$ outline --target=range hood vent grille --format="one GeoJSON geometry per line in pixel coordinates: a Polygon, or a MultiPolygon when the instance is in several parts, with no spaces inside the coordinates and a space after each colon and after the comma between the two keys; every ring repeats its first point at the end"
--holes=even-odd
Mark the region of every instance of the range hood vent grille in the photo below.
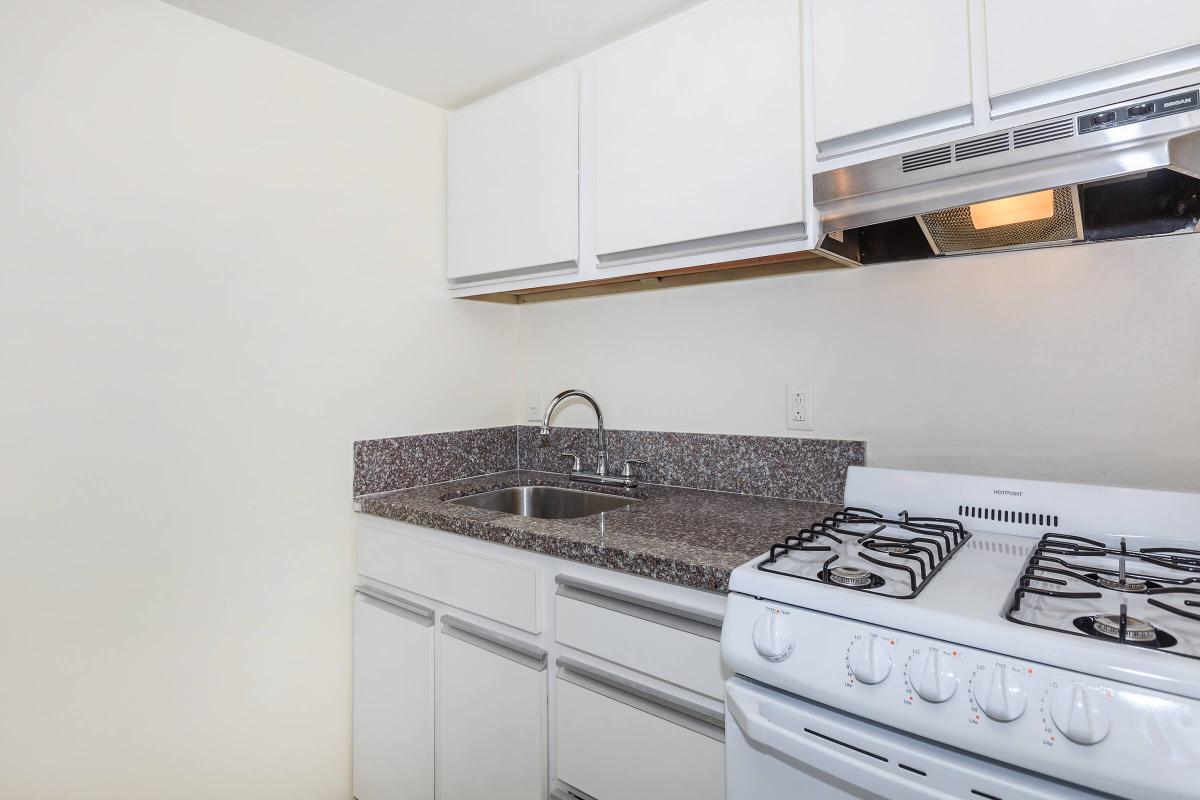
{"type": "Polygon", "coordinates": [[[1014,148],[1022,148],[1070,137],[1075,135],[1075,124],[1073,119],[1067,118],[1039,124],[1015,130],[1013,134],[1014,148]]]}
{"type": "Polygon", "coordinates": [[[955,161],[962,161],[1002,152],[1010,150],[1010,143],[1008,130],[1003,132],[982,137],[959,143],[954,146],[954,155],[955,161]]]}
{"type": "Polygon", "coordinates": [[[902,172],[910,172],[950,163],[952,158],[950,144],[938,148],[902,155],[901,160],[901,166],[902,172]]]}
{"type": "Polygon", "coordinates": [[[1060,118],[1016,129],[1006,130],[980,137],[908,154],[901,155],[901,172],[905,173],[1001,153],[1076,136],[1075,118],[1060,118]]]}

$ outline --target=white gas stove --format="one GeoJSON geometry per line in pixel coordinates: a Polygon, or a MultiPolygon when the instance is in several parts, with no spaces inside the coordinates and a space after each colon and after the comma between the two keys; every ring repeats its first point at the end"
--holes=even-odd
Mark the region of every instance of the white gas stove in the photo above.
{"type": "Polygon", "coordinates": [[[1195,798],[1200,755],[1200,494],[1192,494],[851,467],[844,511],[792,536],[734,572],[722,638],[723,659],[735,676],[727,683],[727,757],[730,800],[801,796],[822,798],[1131,798],[1195,798]]]}

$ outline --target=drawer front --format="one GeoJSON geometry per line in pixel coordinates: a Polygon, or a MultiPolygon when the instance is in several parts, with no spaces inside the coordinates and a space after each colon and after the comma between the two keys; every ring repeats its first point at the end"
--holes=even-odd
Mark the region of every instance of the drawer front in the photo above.
{"type": "Polygon", "coordinates": [[[722,742],[558,677],[556,681],[557,701],[557,773],[561,780],[600,800],[660,800],[664,798],[687,798],[691,800],[722,800],[724,796],[724,746],[722,742]]]}
{"type": "Polygon", "coordinates": [[[555,624],[556,638],[560,643],[719,700],[724,697],[724,679],[721,666],[719,641],[706,636],[672,627],[561,594],[555,597],[555,624]]]}
{"type": "Polygon", "coordinates": [[[538,569],[520,563],[498,559],[446,545],[433,543],[407,534],[402,530],[384,529],[363,523],[359,528],[358,545],[358,568],[361,575],[531,633],[540,633],[542,629],[539,598],[538,569]]]}

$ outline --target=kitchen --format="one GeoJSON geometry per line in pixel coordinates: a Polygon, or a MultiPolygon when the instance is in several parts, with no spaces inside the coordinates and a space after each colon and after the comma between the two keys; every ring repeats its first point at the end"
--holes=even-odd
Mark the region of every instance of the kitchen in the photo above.
{"type": "MultiPolygon", "coordinates": [[[[1025,625],[1011,592],[1044,534],[1076,535],[1120,548],[1196,546],[1185,519],[1200,489],[1200,238],[1175,234],[1192,213],[1186,187],[1112,235],[1094,235],[1105,183],[1136,199],[1139,175],[1188,174],[1182,146],[1159,147],[1198,123],[1176,104],[1200,83],[1193,4],[1046,3],[940,0],[895,4],[729,0],[614,4],[608,9],[465,3],[425,18],[410,5],[50,0],[0,5],[5,100],[4,355],[4,709],[0,797],[465,797],[735,797],[808,790],[815,797],[1187,797],[1195,753],[1197,670],[1188,638],[1187,600],[1123,590],[1130,613],[1109,639],[1146,635],[1129,618],[1153,622],[1177,642],[1154,647],[1025,625]],[[922,555],[911,600],[758,570],[773,546],[817,529],[845,506],[957,520],[968,534],[938,569],[922,555]],[[1065,186],[1077,229],[1062,245],[954,256],[888,249],[862,229],[887,221],[1065,186]],[[838,759],[808,769],[744,737],[815,709],[824,735],[854,744],[869,719],[885,776],[838,759]],[[447,502],[518,485],[544,485],[637,501],[583,517],[547,519],[447,502]],[[879,683],[807,664],[821,652],[877,678],[879,638],[883,632],[961,650],[957,669],[897,655],[879,683]],[[1009,721],[973,683],[977,666],[996,680],[994,654],[1025,668],[1023,713],[1009,721]],[[778,662],[758,656],[798,633],[751,604],[756,598],[826,631],[827,650],[797,644],[778,662]],[[1067,119],[1070,136],[956,162],[953,149],[999,148],[993,137],[1067,119]],[[1113,711],[1101,741],[1079,744],[1104,726],[1090,698],[1103,687],[1160,710],[1160,726],[1113,711]],[[971,625],[929,610],[966,577],[977,583],[971,625]],[[1076,675],[1083,698],[1056,719],[1042,674],[1076,675]],[[879,191],[838,195],[873,166],[904,163],[913,169],[879,191]],[[599,416],[606,427],[606,484],[577,479],[598,474],[599,416]],[[1109,776],[1117,752],[1156,769],[1109,776]],[[969,513],[1044,514],[1032,525],[969,513]],[[554,395],[575,387],[596,400],[568,397],[545,419],[554,395]],[[1103,159],[1111,143],[1131,158],[1117,171],[1103,159]],[[1057,178],[1083,161],[1101,171],[1057,178]],[[1133,488],[1080,495],[1075,485],[1133,488]],[[998,193],[945,200],[986,184],[998,193]]],[[[1113,570],[1147,575],[1163,589],[1165,566],[1112,555],[1113,570]]],[[[1085,548],[1059,560],[1103,560],[1085,548]]]]}

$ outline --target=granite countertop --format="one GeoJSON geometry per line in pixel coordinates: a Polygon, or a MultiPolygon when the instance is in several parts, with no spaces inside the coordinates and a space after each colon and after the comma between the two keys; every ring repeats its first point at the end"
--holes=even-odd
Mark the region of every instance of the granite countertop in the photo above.
{"type": "Polygon", "coordinates": [[[357,502],[364,513],[713,592],[726,592],[731,571],[789,535],[841,508],[829,504],[648,484],[628,489],[581,485],[557,473],[516,470],[359,497],[357,502]],[[565,487],[632,497],[642,501],[625,508],[581,518],[555,520],[531,518],[447,503],[449,499],[504,487],[535,484],[565,487]]]}

